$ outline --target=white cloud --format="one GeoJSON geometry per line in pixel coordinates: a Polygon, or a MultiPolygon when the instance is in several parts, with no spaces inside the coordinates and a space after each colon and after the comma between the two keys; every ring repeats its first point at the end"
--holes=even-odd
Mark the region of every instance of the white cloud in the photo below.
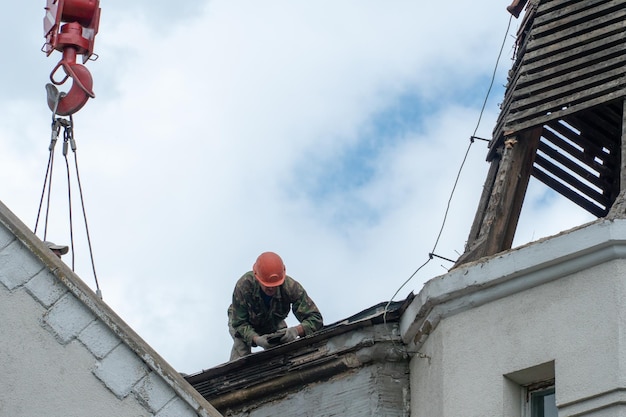
{"type": "MultiPolygon", "coordinates": [[[[508,19],[504,6],[472,2],[433,3],[364,1],[302,3],[290,1],[261,2],[217,1],[191,4],[168,19],[169,8],[158,3],[105,2],[96,44],[99,61],[88,63],[97,96],[74,116],[79,160],[97,272],[105,301],[171,364],[187,374],[227,361],[231,343],[226,326],[226,312],[234,283],[265,249],[282,254],[290,274],[303,283],[330,324],[389,298],[433,249],[454,180],[474,129],[508,19]],[[368,149],[375,122],[408,95],[425,108],[415,111],[417,120],[389,133],[392,137],[368,149]],[[363,182],[325,175],[346,161],[347,152],[364,151],[368,170],[363,182]]],[[[29,225],[36,212],[50,139],[50,118],[42,88],[60,55],[54,53],[20,76],[4,65],[0,72],[5,80],[9,74],[28,87],[0,99],[0,151],[8,157],[0,169],[0,199],[29,225]]],[[[455,258],[463,249],[488,167],[484,142],[476,142],[472,148],[436,251],[438,255],[455,258]]],[[[420,289],[423,282],[446,271],[447,262],[435,259],[399,293],[398,299],[420,289]]],[[[86,242],[78,236],[76,271],[94,288],[86,242]]],[[[59,242],[69,240],[64,209],[55,207],[50,237],[59,242]]],[[[478,135],[488,137],[496,118],[499,87],[487,109],[478,135]]],[[[538,208],[549,215],[558,210],[562,228],[581,217],[560,205],[538,208]]],[[[40,36],[38,15],[15,36],[40,36]]],[[[502,86],[509,64],[506,48],[496,85],[502,86]]],[[[40,52],[21,48],[8,52],[9,56],[30,56],[40,52]]],[[[549,224],[533,214],[538,234],[549,224]]],[[[55,178],[63,178],[62,166],[55,167],[55,178]]],[[[19,8],[29,15],[34,12],[20,3],[19,8]]]]}

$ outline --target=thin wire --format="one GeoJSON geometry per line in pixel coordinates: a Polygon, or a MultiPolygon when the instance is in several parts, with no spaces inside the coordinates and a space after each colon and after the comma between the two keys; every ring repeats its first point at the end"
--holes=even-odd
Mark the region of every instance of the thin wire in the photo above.
{"type": "Polygon", "coordinates": [[[476,127],[472,136],[475,136],[480,125],[481,120],[490,94],[494,83],[498,66],[504,49],[512,21],[513,15],[510,15],[506,31],[501,46],[496,62],[489,87],[482,107],[476,127]]]}
{"type": "Polygon", "coordinates": [[[86,234],[88,243],[91,262],[97,291],[96,291],[98,295],[102,298],[102,297],[97,277],[94,260],[92,247],[88,225],[83,195],[79,172],[78,169],[77,157],[74,153],[76,169],[81,203],[85,224],[86,234]]]}
{"type": "Polygon", "coordinates": [[[82,210],[89,249],[90,258],[96,286],[96,293],[102,300],[102,295],[99,284],[96,271],[85,205],[76,152],[76,145],[73,132],[73,118],[71,114],[69,120],[63,119],[54,119],[55,114],[53,113],[52,139],[49,148],[50,152],[39,205],[34,231],[36,233],[40,217],[44,199],[47,190],[47,200],[45,220],[44,240],[46,240],[47,229],[50,207],[50,203],[52,183],[52,175],[54,160],[54,149],[61,126],[64,128],[64,135],[63,152],[65,161],[67,176],[69,221],[70,233],[70,243],[72,254],[72,271],[75,271],[75,259],[72,204],[71,181],[71,176],[67,154],[69,145],[74,155],[75,168],[82,210]]]}
{"type": "MultiPolygon", "coordinates": [[[[494,83],[498,67],[510,28],[512,20],[512,15],[510,15],[508,24],[494,68],[491,79],[490,84],[481,108],[476,126],[472,135],[472,137],[476,136],[478,130],[483,116],[486,105],[494,83]]],[[[441,227],[438,234],[431,253],[434,253],[446,224],[452,200],[456,190],[459,180],[470,150],[475,140],[471,139],[467,148],[463,159],[457,174],[450,196],[448,200],[441,227]]]]}
{"type": "Polygon", "coordinates": [[[67,155],[69,135],[67,128],[66,128],[64,136],[63,152],[65,161],[67,177],[68,199],[68,212],[69,218],[70,240],[70,244],[72,256],[72,271],[75,271],[75,259],[74,240],[73,227],[72,204],[71,190],[70,171],[69,164],[67,155]]]}
{"type": "Polygon", "coordinates": [[[42,188],[42,192],[41,195],[34,228],[34,233],[36,234],[40,217],[42,207],[45,195],[46,189],[47,189],[46,185],[48,181],[48,175],[51,174],[51,169],[53,158],[54,150],[53,146],[50,150],[49,155],[47,167],[42,188]]]}
{"type": "Polygon", "coordinates": [[[384,317],[386,316],[387,310],[388,307],[395,297],[399,292],[416,274],[432,260],[432,258],[428,257],[430,258],[426,261],[413,272],[409,277],[398,289],[393,295],[390,300],[385,307],[384,311],[385,309],[384,317]]]}
{"type": "Polygon", "coordinates": [[[510,28],[512,20],[512,14],[509,18],[507,27],[496,62],[492,75],[489,87],[484,100],[475,129],[470,139],[470,141],[459,169],[448,201],[441,226],[432,250],[429,254],[429,258],[411,274],[411,276],[401,285],[388,302],[385,307],[385,311],[383,317],[385,321],[388,307],[395,297],[410,280],[425,266],[432,260],[440,239],[446,224],[452,200],[456,190],[459,180],[470,150],[474,142],[473,138],[474,138],[479,128],[486,105],[494,83],[498,67],[510,28]]]}
{"type": "MultiPolygon", "coordinates": [[[[54,156],[54,150],[57,141],[60,128],[62,124],[61,119],[56,119],[56,114],[61,96],[66,94],[63,93],[59,94],[53,84],[47,84],[46,89],[49,95],[51,87],[56,93],[54,99],[54,107],[51,116],[51,141],[49,147],[49,157],[39,205],[34,229],[34,233],[36,234],[46,189],[46,184],[48,181],[48,176],[50,176],[50,185],[51,183],[52,171],[54,156]]],[[[46,239],[47,229],[47,222],[50,198],[50,188],[48,188],[48,194],[46,214],[46,221],[44,233],[44,240],[46,239]]]]}
{"type": "MultiPolygon", "coordinates": [[[[52,184],[52,169],[50,170],[50,174],[48,177],[48,190],[46,208],[44,227],[44,233],[43,240],[45,241],[47,237],[47,232],[49,215],[50,205],[51,194],[52,184]]],[[[54,154],[52,154],[51,162],[50,164],[51,168],[52,168],[54,161],[54,154]]]]}
{"type": "MultiPolygon", "coordinates": [[[[80,198],[84,221],[90,257],[96,288],[96,293],[102,300],[102,294],[100,289],[95,266],[91,241],[90,236],[86,211],[85,207],[81,181],[78,166],[76,149],[77,149],[74,138],[72,132],[71,137],[71,146],[74,157],[77,180],[79,190],[80,198]]],[[[73,127],[73,121],[72,124],[73,127]]]]}
{"type": "Polygon", "coordinates": [[[456,176],[454,184],[447,203],[446,208],[441,226],[433,247],[430,253],[434,253],[437,247],[446,223],[450,208],[452,200],[456,190],[460,177],[468,156],[470,150],[474,142],[470,141],[459,169],[456,176]]]}

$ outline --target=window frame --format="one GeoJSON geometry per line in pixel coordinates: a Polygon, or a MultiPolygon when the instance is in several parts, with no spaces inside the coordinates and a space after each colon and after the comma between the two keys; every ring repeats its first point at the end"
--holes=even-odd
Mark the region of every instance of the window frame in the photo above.
{"type": "MultiPolygon", "coordinates": [[[[554,378],[549,380],[542,381],[524,386],[525,398],[523,416],[526,417],[547,417],[542,414],[540,414],[536,408],[537,403],[533,400],[537,398],[543,398],[556,393],[554,378]]],[[[554,396],[555,400],[555,408],[556,406],[556,396],[554,396]]]]}

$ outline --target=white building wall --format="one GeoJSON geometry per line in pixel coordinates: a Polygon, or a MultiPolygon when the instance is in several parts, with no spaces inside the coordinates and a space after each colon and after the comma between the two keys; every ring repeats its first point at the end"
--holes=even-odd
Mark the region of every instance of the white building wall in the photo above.
{"type": "Polygon", "coordinates": [[[81,415],[100,416],[146,416],[150,415],[133,395],[120,400],[99,380],[92,374],[96,364],[93,356],[77,338],[66,344],[59,343],[55,336],[46,329],[42,320],[46,312],[45,308],[31,297],[24,288],[19,288],[12,293],[4,286],[0,285],[0,316],[2,320],[0,344],[0,367],[2,374],[0,381],[0,415],[11,416],[31,416],[38,415],[61,416],[81,415]]]}
{"type": "MultiPolygon", "coordinates": [[[[411,359],[411,416],[428,417],[454,417],[523,416],[523,385],[554,377],[559,416],[626,416],[626,318],[624,310],[626,295],[626,260],[622,257],[624,252],[623,225],[597,224],[590,228],[611,228],[607,246],[585,241],[585,230],[578,230],[570,236],[560,236],[552,242],[542,242],[539,248],[546,260],[538,259],[534,268],[529,258],[537,248],[527,247],[506,256],[470,266],[475,271],[458,271],[436,279],[432,286],[440,286],[445,280],[454,281],[446,290],[438,293],[427,285],[421,299],[422,310],[412,319],[414,323],[432,322],[432,328],[415,345],[420,354],[411,359]],[[575,263],[593,253],[604,253],[594,262],[581,263],[578,271],[560,277],[557,273],[565,263],[575,263]],[[572,243],[565,239],[578,239],[582,246],[574,251],[573,255],[580,250],[580,257],[567,255],[559,249],[572,243]],[[509,286],[509,291],[481,302],[481,293],[496,293],[503,284],[509,286]],[[554,274],[543,274],[541,281],[535,277],[541,268],[554,274]],[[508,268],[516,276],[509,280],[504,274],[508,268]],[[473,281],[472,274],[482,274],[480,283],[473,281]],[[515,264],[518,259],[526,259],[527,265],[515,264]],[[431,306],[426,309],[424,301],[430,298],[431,306]],[[462,277],[468,280],[463,289],[462,277]]],[[[406,340],[420,336],[415,327],[406,334],[406,340]]]]}
{"type": "Polygon", "coordinates": [[[94,295],[66,266],[17,220],[13,218],[5,207],[0,205],[0,368],[0,415],[15,417],[40,415],[66,417],[80,416],[103,417],[174,417],[221,416],[187,382],[159,357],[94,295]]]}

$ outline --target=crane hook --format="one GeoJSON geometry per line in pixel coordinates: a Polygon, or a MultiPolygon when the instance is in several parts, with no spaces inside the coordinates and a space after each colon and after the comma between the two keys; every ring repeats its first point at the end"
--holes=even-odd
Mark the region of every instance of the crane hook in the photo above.
{"type": "Polygon", "coordinates": [[[85,105],[89,98],[96,98],[92,90],[93,86],[93,80],[91,75],[86,67],[75,62],[69,62],[64,59],[59,62],[50,75],[51,82],[55,85],[62,85],[69,77],[73,81],[72,85],[67,93],[58,93],[51,97],[51,91],[47,84],[46,89],[48,93],[47,101],[49,109],[62,116],[68,116],[78,111],[85,105]],[[56,81],[53,76],[61,66],[66,74],[61,81],[56,81]]]}
{"type": "Polygon", "coordinates": [[[94,39],[98,31],[100,14],[99,0],[47,0],[46,13],[44,20],[44,34],[46,41],[42,49],[48,56],[55,50],[62,52],[63,57],[51,72],[50,77],[52,84],[46,86],[48,97],[48,105],[52,111],[61,116],[71,115],[79,110],[85,105],[89,98],[94,98],[92,77],[87,68],[76,62],[77,55],[83,55],[83,64],[88,60],[97,55],[93,53],[94,39]],[[72,78],[72,85],[67,93],[59,93],[55,86],[63,84],[68,78],[72,78]],[[55,80],[55,73],[62,67],[65,75],[59,81],[55,80]]]}

